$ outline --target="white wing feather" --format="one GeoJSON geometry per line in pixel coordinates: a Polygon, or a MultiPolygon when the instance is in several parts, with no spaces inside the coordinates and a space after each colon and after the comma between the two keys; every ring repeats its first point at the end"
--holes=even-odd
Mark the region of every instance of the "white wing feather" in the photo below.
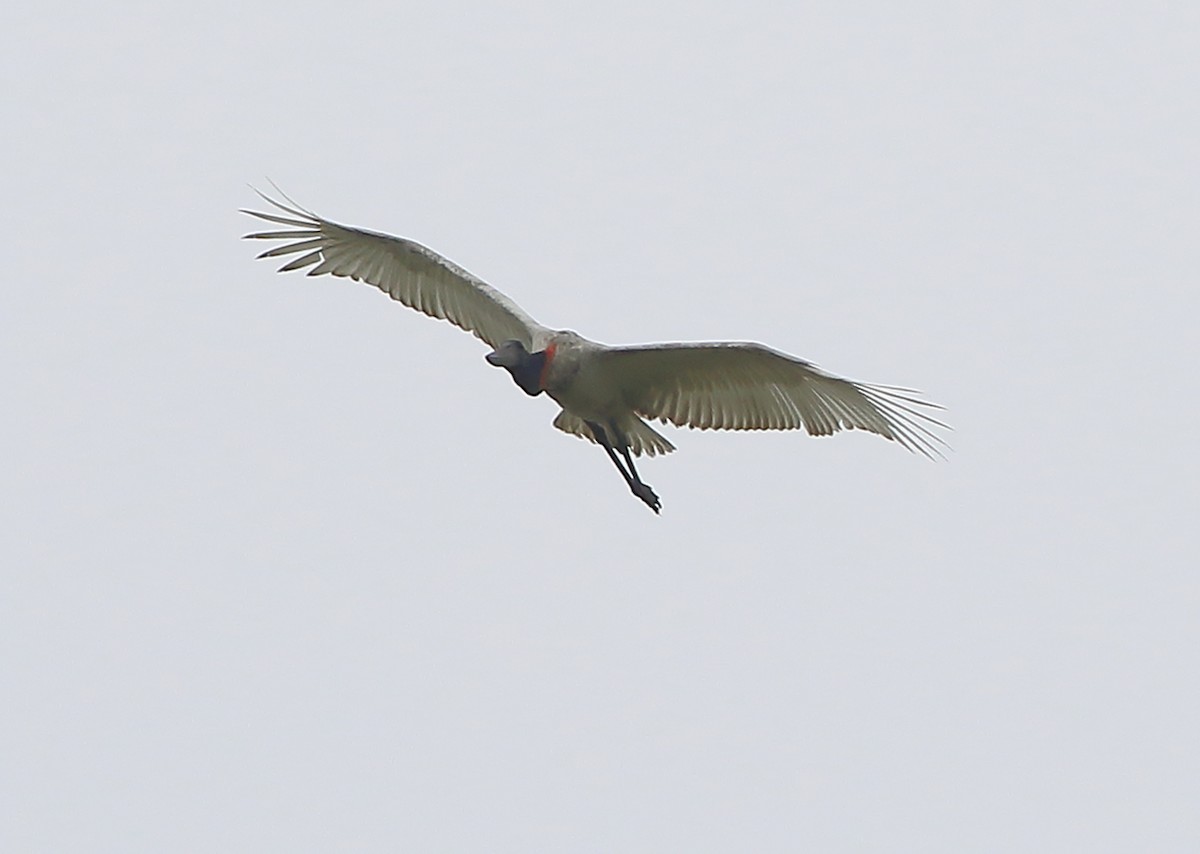
{"type": "Polygon", "coordinates": [[[601,355],[611,376],[618,383],[629,406],[644,417],[693,428],[747,430],[804,428],[810,435],[822,436],[846,429],[858,429],[875,433],[928,457],[940,457],[945,443],[931,428],[947,426],[920,410],[942,408],[919,398],[906,389],[860,383],[827,374],[810,363],[753,343],[694,343],[612,348],[601,355]]]}
{"type": "Polygon", "coordinates": [[[530,349],[549,332],[523,311],[516,303],[477,277],[421,244],[405,239],[333,223],[297,206],[285,205],[259,192],[261,198],[288,216],[246,210],[242,212],[266,221],[286,226],[288,230],[259,232],[245,235],[248,239],[289,241],[259,254],[259,259],[301,254],[281,267],[278,272],[306,269],[310,276],[327,274],[370,283],[401,303],[435,318],[446,320],[497,348],[505,340],[516,339],[530,349]]]}

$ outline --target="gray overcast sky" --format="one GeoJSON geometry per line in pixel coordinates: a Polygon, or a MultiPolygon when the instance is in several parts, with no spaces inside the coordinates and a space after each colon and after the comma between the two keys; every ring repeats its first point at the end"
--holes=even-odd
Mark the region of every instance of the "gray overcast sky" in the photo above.
{"type": "Polygon", "coordinates": [[[1196,566],[1197,278],[1200,6],[1194,3],[336,4],[301,3],[121,4],[100,13],[77,3],[9,4],[1,18],[5,286],[0,290],[3,486],[0,496],[0,850],[16,852],[465,851],[1179,852],[1200,850],[1200,594],[1196,566]],[[917,387],[947,406],[955,453],[936,465],[868,435],[667,433],[680,451],[641,466],[665,503],[659,519],[629,495],[600,450],[551,429],[554,405],[523,396],[474,339],[351,282],[278,275],[240,237],[265,175],[323,216],[421,240],[506,291],[542,322],[607,342],[755,339],[856,379],[917,387]]]}

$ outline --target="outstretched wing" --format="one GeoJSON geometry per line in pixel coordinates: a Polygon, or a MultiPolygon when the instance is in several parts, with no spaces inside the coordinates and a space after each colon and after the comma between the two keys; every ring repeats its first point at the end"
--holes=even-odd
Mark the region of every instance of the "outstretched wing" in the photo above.
{"type": "Polygon", "coordinates": [[[747,430],[804,428],[810,435],[824,436],[849,428],[873,432],[928,457],[940,457],[945,443],[932,429],[947,426],[921,410],[942,408],[921,399],[909,390],[854,382],[827,374],[809,363],[753,343],[695,343],[613,348],[600,354],[610,377],[620,386],[630,407],[647,418],[695,428],[747,430]]]}
{"type": "Polygon", "coordinates": [[[285,263],[278,272],[306,269],[309,276],[328,274],[368,282],[404,304],[433,317],[449,321],[495,347],[510,339],[520,340],[528,349],[533,349],[534,338],[546,331],[513,301],[477,277],[428,248],[413,241],[333,223],[299,207],[286,205],[259,192],[260,197],[285,215],[244,210],[246,214],[287,227],[287,230],[258,232],[245,235],[248,239],[288,241],[260,254],[259,258],[301,255],[285,263]]]}

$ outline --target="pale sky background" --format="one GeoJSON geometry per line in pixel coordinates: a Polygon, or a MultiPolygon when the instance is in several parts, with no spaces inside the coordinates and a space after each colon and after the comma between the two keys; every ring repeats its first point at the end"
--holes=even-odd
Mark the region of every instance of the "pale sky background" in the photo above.
{"type": "Polygon", "coordinates": [[[1200,583],[1197,576],[1197,334],[1200,213],[1200,3],[340,4],[7,4],[1,18],[5,277],[0,310],[3,470],[0,512],[0,851],[15,852],[485,851],[490,852],[1192,852],[1200,850],[1200,583]],[[916,387],[947,407],[955,453],[937,465],[869,435],[699,433],[663,428],[680,451],[640,467],[665,503],[658,519],[630,495],[601,450],[552,429],[553,403],[525,398],[474,339],[349,281],[277,275],[240,236],[267,176],[322,216],[423,241],[512,295],[538,320],[609,343],[719,339],[758,340],[855,379],[916,387]]]}

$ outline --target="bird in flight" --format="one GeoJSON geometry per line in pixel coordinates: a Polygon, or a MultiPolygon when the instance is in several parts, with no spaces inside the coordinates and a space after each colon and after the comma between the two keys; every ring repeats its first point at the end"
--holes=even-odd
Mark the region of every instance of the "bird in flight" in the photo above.
{"type": "Polygon", "coordinates": [[[403,304],[469,332],[492,347],[486,362],[506,370],[517,385],[530,397],[545,393],[562,407],[552,426],[601,445],[632,493],[657,514],[662,501],[640,477],[633,458],[670,453],[676,447],[646,422],[656,420],[697,429],[766,430],[802,429],[817,437],[855,428],[874,433],[930,458],[941,457],[945,442],[933,429],[947,427],[925,410],[941,409],[908,389],[855,382],[826,373],[810,363],[753,342],[668,343],[615,347],[593,342],[572,331],[550,329],[536,322],[510,298],[434,251],[412,240],[333,223],[283,197],[287,204],[255,191],[275,212],[241,211],[285,228],[246,234],[247,239],[283,242],[261,253],[258,258],[298,256],[279,267],[279,273],[305,269],[310,277],[329,274],[371,284],[403,304]]]}

